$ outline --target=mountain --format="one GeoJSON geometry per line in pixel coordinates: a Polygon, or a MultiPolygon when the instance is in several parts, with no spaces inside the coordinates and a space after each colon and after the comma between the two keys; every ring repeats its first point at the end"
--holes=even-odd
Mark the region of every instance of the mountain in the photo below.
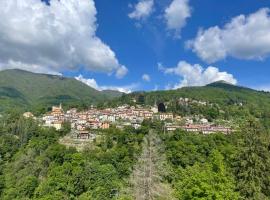
{"type": "Polygon", "coordinates": [[[100,92],[109,98],[109,99],[117,97],[121,97],[123,94],[123,93],[118,91],[112,90],[104,90],[100,92]]]}
{"type": "Polygon", "coordinates": [[[206,85],[208,87],[212,87],[219,88],[227,90],[241,91],[246,90],[253,91],[251,90],[255,91],[254,90],[249,88],[236,85],[229,83],[225,81],[216,81],[218,82],[214,82],[206,85]]]}
{"type": "Polygon", "coordinates": [[[6,110],[7,108],[11,108],[15,106],[18,106],[24,109],[40,109],[49,107],[49,106],[61,103],[65,106],[70,106],[75,105],[80,107],[88,106],[92,104],[96,104],[122,95],[122,93],[115,91],[98,91],[75,79],[71,78],[67,78],[62,76],[43,74],[39,74],[21,70],[15,69],[10,70],[5,70],[0,72],[0,111],[6,110]]]}
{"type": "Polygon", "coordinates": [[[130,94],[126,94],[116,100],[113,100],[115,105],[117,100],[120,105],[121,104],[125,103],[134,104],[134,99],[138,103],[142,102],[146,105],[153,105],[160,102],[165,102],[169,111],[178,112],[180,115],[185,114],[187,115],[192,114],[208,114],[211,112],[220,112],[224,113],[224,111],[229,115],[234,115],[231,113],[234,113],[236,117],[240,113],[244,115],[249,113],[257,118],[262,118],[266,119],[269,115],[269,121],[270,119],[270,93],[268,92],[258,91],[248,88],[230,84],[223,81],[219,81],[200,87],[184,87],[179,89],[173,90],[162,91],[142,92],[135,92],[130,94]],[[217,106],[211,107],[212,106],[205,107],[197,105],[193,105],[185,106],[179,104],[179,97],[200,101],[204,101],[217,106]]]}

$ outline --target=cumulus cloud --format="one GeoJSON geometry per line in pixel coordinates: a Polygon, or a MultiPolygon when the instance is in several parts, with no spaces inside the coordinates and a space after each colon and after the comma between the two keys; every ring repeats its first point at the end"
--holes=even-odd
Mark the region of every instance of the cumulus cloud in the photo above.
{"type": "Polygon", "coordinates": [[[202,66],[198,64],[194,64],[194,65],[190,64],[185,61],[180,61],[176,67],[170,68],[165,68],[160,65],[159,64],[159,69],[163,71],[166,74],[173,74],[178,76],[181,78],[180,82],[176,84],[173,86],[169,85],[169,87],[175,89],[187,86],[203,86],[213,82],[220,81],[222,80],[232,84],[236,84],[237,80],[233,77],[233,75],[226,72],[220,72],[218,68],[211,66],[206,67],[208,68],[203,68],[202,66]]]}
{"type": "Polygon", "coordinates": [[[76,76],[75,79],[82,82],[91,87],[99,91],[108,90],[113,90],[118,91],[124,93],[130,93],[135,90],[139,87],[139,84],[135,83],[129,85],[121,86],[101,86],[97,83],[95,79],[91,79],[91,78],[88,79],[83,77],[83,75],[78,75],[80,76],[76,76]]]}
{"type": "Polygon", "coordinates": [[[121,77],[127,72],[127,68],[119,63],[113,50],[96,36],[97,22],[96,16],[97,12],[95,7],[94,0],[50,0],[50,6],[39,0],[0,0],[0,63],[1,61],[0,69],[10,68],[15,63],[16,67],[30,70],[36,72],[57,72],[65,70],[72,70],[83,66],[86,70],[110,73],[115,72],[117,77],[121,77]]]}
{"type": "Polygon", "coordinates": [[[269,13],[270,9],[266,8],[262,8],[256,12],[249,15],[248,16],[242,15],[232,18],[232,20],[223,27],[221,28],[217,26],[211,27],[205,30],[200,30],[197,35],[195,39],[187,42],[187,46],[193,50],[201,59],[209,63],[212,63],[224,59],[229,56],[234,57],[240,59],[251,59],[260,60],[270,55],[270,18],[269,13]]]}
{"type": "Polygon", "coordinates": [[[142,80],[147,81],[145,82],[150,82],[151,80],[150,76],[147,74],[143,74],[142,76],[142,80]]]}
{"type": "Polygon", "coordinates": [[[152,11],[153,13],[154,5],[154,0],[139,0],[139,1],[134,7],[133,5],[134,9],[131,13],[128,14],[129,18],[139,20],[144,19],[151,15],[152,11]]]}
{"type": "Polygon", "coordinates": [[[191,15],[191,9],[189,5],[189,0],[173,0],[169,6],[165,9],[165,16],[167,27],[168,29],[174,31],[176,37],[180,37],[181,31],[182,28],[186,25],[186,21],[191,15]]]}
{"type": "Polygon", "coordinates": [[[60,76],[62,75],[61,73],[47,67],[34,64],[29,64],[23,63],[19,61],[16,62],[12,60],[10,60],[6,63],[1,63],[0,61],[0,71],[6,69],[20,69],[28,71],[36,72],[45,74],[60,75],[60,76]]]}
{"type": "Polygon", "coordinates": [[[93,88],[97,90],[101,91],[101,90],[97,83],[95,79],[90,79],[92,78],[87,79],[83,77],[84,76],[80,74],[80,75],[75,77],[76,80],[80,81],[93,88]]]}
{"type": "Polygon", "coordinates": [[[120,66],[116,71],[116,77],[118,78],[122,78],[128,73],[128,69],[124,66],[120,66]]]}

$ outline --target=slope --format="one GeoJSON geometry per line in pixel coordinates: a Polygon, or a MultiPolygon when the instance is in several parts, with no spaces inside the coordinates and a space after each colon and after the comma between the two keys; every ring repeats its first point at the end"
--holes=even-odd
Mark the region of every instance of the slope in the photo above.
{"type": "Polygon", "coordinates": [[[0,72],[0,110],[4,110],[9,107],[20,106],[23,108],[28,108],[45,107],[60,103],[60,102],[66,105],[70,105],[87,106],[110,99],[118,96],[122,93],[114,92],[101,92],[94,89],[81,82],[78,81],[72,78],[68,78],[60,76],[43,74],[38,74],[16,69],[12,70],[7,70],[0,72]]]}

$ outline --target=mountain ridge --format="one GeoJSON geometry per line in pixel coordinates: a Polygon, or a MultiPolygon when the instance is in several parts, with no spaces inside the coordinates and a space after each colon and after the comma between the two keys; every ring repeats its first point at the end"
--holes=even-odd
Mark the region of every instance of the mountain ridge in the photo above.
{"type": "Polygon", "coordinates": [[[139,91],[128,94],[124,94],[117,91],[109,90],[99,91],[90,87],[84,83],[72,78],[56,75],[29,72],[21,69],[11,69],[0,71],[0,112],[8,109],[9,108],[18,107],[27,110],[39,110],[43,112],[49,107],[56,104],[63,103],[63,105],[68,107],[75,106],[81,108],[86,108],[92,104],[107,103],[104,105],[111,105],[107,102],[130,103],[132,99],[137,98],[142,94],[145,96],[146,104],[152,104],[157,101],[169,101],[182,97],[195,99],[222,104],[242,102],[247,102],[259,106],[257,102],[263,102],[262,105],[270,105],[270,93],[256,90],[236,85],[233,85],[223,81],[219,81],[211,83],[205,86],[186,87],[174,90],[158,91],[139,91]]]}
{"type": "Polygon", "coordinates": [[[73,78],[66,77],[57,75],[45,74],[29,72],[24,70],[16,69],[10,69],[1,71],[0,72],[0,111],[4,111],[9,107],[18,106],[22,108],[27,109],[38,107],[47,107],[55,104],[62,103],[65,105],[70,106],[75,105],[73,106],[85,107],[117,97],[121,96],[122,93],[115,91],[99,91],[73,78]]]}
{"type": "MultiPolygon", "coordinates": [[[[168,110],[175,110],[179,105],[178,99],[182,98],[186,98],[194,100],[208,102],[208,103],[218,105],[219,109],[227,109],[227,105],[232,109],[247,109],[251,114],[255,109],[265,114],[268,107],[270,110],[270,93],[263,91],[259,91],[249,88],[236,85],[229,84],[222,81],[211,83],[205,86],[201,86],[185,87],[174,90],[153,91],[147,92],[136,92],[129,94],[124,95],[118,99],[119,104],[127,103],[128,104],[136,104],[143,99],[143,103],[146,105],[154,105],[160,102],[165,102],[171,109],[168,110]],[[241,108],[234,108],[233,105],[245,105],[241,108]]],[[[115,101],[114,104],[118,104],[115,101]]],[[[188,109],[187,107],[182,109],[188,109]]]]}

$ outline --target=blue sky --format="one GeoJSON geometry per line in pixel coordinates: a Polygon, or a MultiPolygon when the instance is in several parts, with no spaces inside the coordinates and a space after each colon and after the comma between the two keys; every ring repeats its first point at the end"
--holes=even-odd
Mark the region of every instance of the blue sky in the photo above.
{"type": "MultiPolygon", "coordinates": [[[[38,0],[21,0],[27,2],[24,6],[13,4],[9,7],[14,7],[13,11],[17,9],[22,13],[26,12],[25,8],[31,7],[37,23],[46,24],[41,32],[46,38],[50,32],[59,34],[59,37],[44,44],[40,38],[34,37],[37,41],[34,52],[41,52],[36,54],[37,59],[32,59],[30,55],[16,54],[22,43],[14,45],[15,41],[0,41],[0,45],[12,43],[13,47],[7,52],[0,52],[0,63],[4,69],[11,65],[19,68],[46,73],[56,72],[70,77],[74,77],[98,89],[117,88],[127,90],[144,90],[169,89],[193,85],[203,85],[219,78],[235,84],[260,89],[270,90],[270,58],[270,21],[269,10],[263,8],[270,8],[270,2],[266,0],[228,0],[224,1],[208,0],[200,1],[192,0],[83,0],[84,4],[78,5],[72,0],[68,3],[64,0],[59,4],[54,0],[44,8],[39,8],[38,0]],[[49,22],[58,22],[57,19],[50,19],[51,14],[57,15],[56,10],[66,5],[75,12],[85,13],[85,15],[80,15],[65,17],[68,21],[60,25],[69,25],[74,18],[81,23],[89,17],[89,26],[94,27],[94,31],[87,29],[92,40],[84,44],[83,39],[88,40],[87,32],[82,36],[76,34],[78,30],[66,29],[72,32],[61,35],[58,28],[48,26],[49,22]],[[111,55],[108,59],[104,57],[104,63],[100,64],[100,60],[95,59],[95,51],[105,48],[101,56],[111,55]],[[151,3],[151,9],[140,13],[136,6],[140,3],[151,3]],[[65,53],[60,45],[70,44],[76,50],[65,53]],[[47,45],[51,41],[60,42],[56,47],[47,45]],[[40,9],[39,13],[45,13],[41,20],[35,12],[40,9]],[[171,27],[168,20],[174,20],[176,27],[171,27]],[[93,1],[95,3],[90,10],[85,8],[93,1]],[[88,55],[80,50],[85,48],[89,51],[88,55]],[[67,55],[73,58],[64,62],[67,55]],[[52,50],[59,57],[55,57],[51,55],[52,50]],[[171,12],[164,14],[171,6],[171,12]],[[75,35],[71,42],[69,35],[75,35]],[[85,45],[92,45],[90,50],[85,45]],[[74,39],[81,36],[82,40],[74,39]]],[[[38,28],[35,24],[29,29],[34,31],[21,36],[26,38],[38,28]]],[[[79,26],[78,22],[74,21],[73,28],[87,26],[88,21],[79,26]]],[[[17,26],[25,30],[24,22],[20,22],[17,26]]],[[[33,44],[22,47],[24,48],[32,50],[33,44]]],[[[7,27],[8,22],[0,22],[3,26],[7,27]]],[[[10,10],[6,10],[6,19],[10,10]]],[[[69,12],[62,12],[63,16],[69,12]]],[[[97,58],[101,55],[99,51],[97,58]]]]}

